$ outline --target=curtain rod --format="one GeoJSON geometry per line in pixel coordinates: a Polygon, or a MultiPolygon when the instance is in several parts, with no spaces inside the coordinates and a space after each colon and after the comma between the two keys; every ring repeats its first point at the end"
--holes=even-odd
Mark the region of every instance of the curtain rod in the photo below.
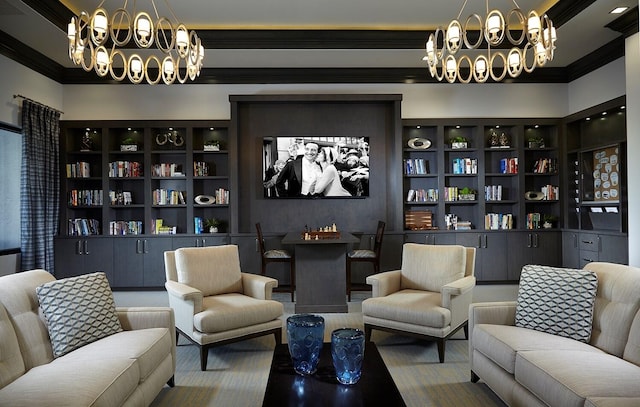
{"type": "Polygon", "coordinates": [[[57,112],[61,114],[64,114],[64,112],[60,110],[53,108],[35,100],[24,96],[20,94],[14,94],[13,96],[14,100],[16,98],[21,98],[24,100],[26,100],[44,107],[48,108],[57,112]]]}

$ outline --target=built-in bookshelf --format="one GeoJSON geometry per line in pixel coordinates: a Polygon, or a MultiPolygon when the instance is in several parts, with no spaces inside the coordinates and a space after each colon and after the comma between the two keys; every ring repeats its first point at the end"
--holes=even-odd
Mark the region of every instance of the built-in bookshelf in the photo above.
{"type": "Polygon", "coordinates": [[[567,266],[579,268],[592,261],[605,261],[626,264],[628,259],[627,227],[628,223],[626,142],[627,138],[625,98],[621,97],[616,99],[577,113],[565,119],[566,136],[565,141],[566,159],[564,165],[567,189],[564,195],[566,199],[563,239],[563,261],[567,266]]]}
{"type": "Polygon", "coordinates": [[[176,121],[172,122],[116,121],[85,122],[81,121],[62,121],[61,154],[61,166],[65,175],[61,189],[62,218],[60,236],[107,235],[156,235],[159,224],[177,234],[196,234],[194,218],[215,219],[221,225],[228,225],[230,220],[229,191],[228,123],[224,121],[176,121]]]}
{"type": "MultiPolygon", "coordinates": [[[[481,230],[528,229],[528,214],[537,214],[540,218],[555,219],[551,227],[558,228],[560,215],[559,140],[557,119],[495,119],[428,120],[412,119],[403,121],[403,164],[404,212],[429,210],[433,213],[432,228],[436,230],[481,230]],[[410,147],[416,140],[420,140],[418,149],[410,147]]],[[[543,228],[543,221],[536,227],[543,228]]]]}

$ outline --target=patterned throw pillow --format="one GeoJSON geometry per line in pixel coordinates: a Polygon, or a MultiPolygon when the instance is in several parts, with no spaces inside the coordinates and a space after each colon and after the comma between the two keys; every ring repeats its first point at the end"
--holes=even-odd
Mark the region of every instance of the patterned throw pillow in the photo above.
{"type": "Polygon", "coordinates": [[[90,274],[49,282],[36,288],[41,309],[47,322],[49,334],[52,344],[54,356],[59,357],[78,348],[112,334],[123,331],[116,312],[114,298],[107,279],[105,273],[98,272],[90,274]]]}
{"type": "Polygon", "coordinates": [[[515,325],[577,340],[585,343],[589,341],[591,335],[595,298],[598,284],[597,275],[592,271],[533,265],[525,265],[522,270],[517,300],[515,325]]]}

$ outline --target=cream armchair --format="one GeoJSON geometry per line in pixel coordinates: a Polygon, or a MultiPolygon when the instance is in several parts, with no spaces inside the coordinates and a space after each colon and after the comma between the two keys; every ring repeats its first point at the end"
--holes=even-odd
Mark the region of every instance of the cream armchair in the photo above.
{"type": "Polygon", "coordinates": [[[464,327],[465,337],[468,337],[468,311],[472,298],[472,290],[476,283],[474,275],[476,249],[455,245],[429,245],[406,243],[403,247],[401,270],[389,271],[367,277],[366,282],[372,286],[372,297],[363,301],[362,308],[366,339],[370,341],[372,329],[402,334],[437,341],[440,364],[444,362],[445,341],[460,329],[464,327]]]}
{"type": "Polygon", "coordinates": [[[177,335],[181,334],[200,347],[201,369],[206,371],[208,348],[264,335],[274,334],[277,345],[281,343],[283,306],[280,302],[271,299],[272,291],[277,285],[277,280],[267,277],[241,272],[237,245],[224,245],[211,247],[182,248],[164,253],[166,280],[165,286],[168,293],[169,303],[175,314],[177,335]]]}

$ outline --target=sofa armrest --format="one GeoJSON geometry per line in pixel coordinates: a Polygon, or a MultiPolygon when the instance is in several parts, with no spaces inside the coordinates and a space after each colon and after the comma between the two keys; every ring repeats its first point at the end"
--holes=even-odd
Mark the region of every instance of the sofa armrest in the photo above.
{"type": "Polygon", "coordinates": [[[487,302],[473,303],[469,305],[468,326],[468,342],[470,369],[474,373],[474,362],[473,358],[474,348],[473,341],[475,325],[483,324],[504,325],[515,325],[516,301],[502,301],[500,302],[487,302]]]}
{"type": "Polygon", "coordinates": [[[472,294],[477,280],[472,276],[464,277],[441,287],[442,307],[451,310],[451,323],[452,329],[456,329],[468,320],[468,313],[469,307],[472,301],[472,294]]]}
{"type": "Polygon", "coordinates": [[[372,297],[382,297],[398,291],[400,290],[401,274],[401,270],[394,270],[367,276],[366,283],[372,286],[372,297]]]}
{"type": "Polygon", "coordinates": [[[168,328],[172,343],[172,356],[173,370],[175,373],[176,363],[176,330],[175,317],[173,309],[169,307],[117,307],[116,310],[123,329],[127,331],[152,328],[168,328]]]}
{"type": "Polygon", "coordinates": [[[175,329],[175,319],[173,310],[169,307],[117,307],[116,310],[119,319],[124,330],[133,330],[163,327],[173,330],[175,329]]]}
{"type": "Polygon", "coordinates": [[[271,300],[273,289],[278,286],[278,281],[272,278],[260,275],[241,272],[242,278],[243,293],[248,296],[258,299],[267,300],[271,300]]]}
{"type": "Polygon", "coordinates": [[[165,287],[170,297],[174,297],[183,301],[192,301],[195,305],[195,312],[200,312],[202,308],[202,304],[203,294],[200,290],[178,282],[172,281],[165,282],[165,287]]]}
{"type": "Polygon", "coordinates": [[[516,301],[503,301],[501,302],[488,302],[474,303],[469,306],[469,320],[470,324],[480,324],[515,325],[516,301]]]}

